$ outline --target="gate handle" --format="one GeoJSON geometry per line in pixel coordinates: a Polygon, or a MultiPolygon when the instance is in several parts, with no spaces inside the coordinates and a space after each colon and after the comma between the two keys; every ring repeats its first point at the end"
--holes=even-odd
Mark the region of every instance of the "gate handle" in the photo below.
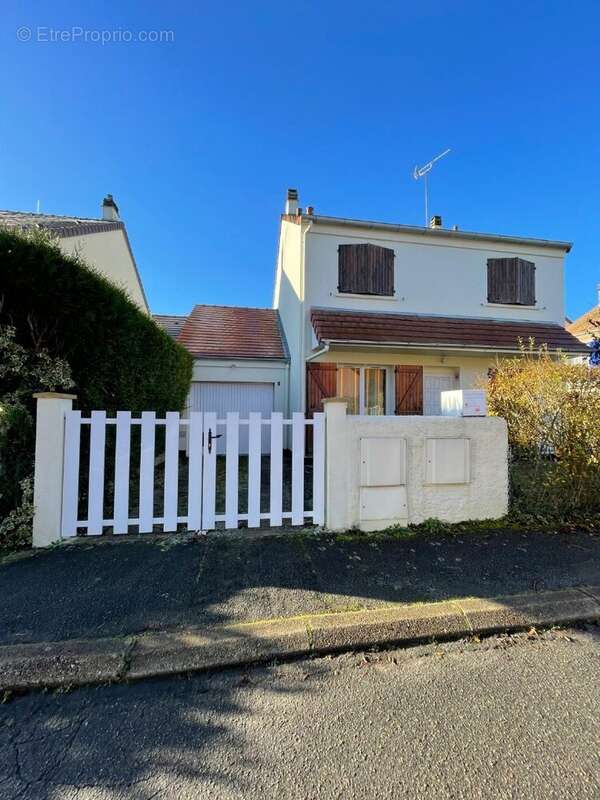
{"type": "Polygon", "coordinates": [[[222,438],[223,434],[219,434],[215,435],[212,434],[212,431],[209,427],[208,438],[208,453],[210,454],[212,451],[212,445],[213,439],[222,438]]]}

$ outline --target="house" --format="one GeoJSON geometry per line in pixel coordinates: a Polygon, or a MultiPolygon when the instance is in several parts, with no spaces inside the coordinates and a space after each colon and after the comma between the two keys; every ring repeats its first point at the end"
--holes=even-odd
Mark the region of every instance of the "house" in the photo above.
{"type": "MultiPolygon", "coordinates": [[[[288,409],[289,355],[278,312],[274,309],[202,305],[196,305],[188,317],[155,314],[154,320],[193,355],[194,363],[192,384],[186,410],[216,412],[219,418],[224,418],[227,412],[238,412],[243,420],[252,412],[260,412],[267,418],[274,412],[286,413],[288,409]]],[[[239,451],[243,454],[248,452],[248,426],[241,429],[239,451]]],[[[269,430],[265,425],[262,432],[262,451],[270,451],[269,430]]],[[[224,439],[219,439],[217,453],[224,453],[224,439]]]]}
{"type": "Polygon", "coordinates": [[[112,196],[108,194],[104,199],[102,205],[102,217],[97,219],[11,211],[0,211],[0,225],[26,230],[35,227],[46,229],[54,234],[62,251],[69,255],[78,254],[107,278],[125,290],[134,303],[149,314],[149,308],[124,222],[120,219],[118,208],[112,196]]]}
{"type": "Polygon", "coordinates": [[[474,387],[485,381],[498,356],[520,354],[520,340],[575,356],[587,352],[587,347],[564,328],[563,271],[570,243],[445,229],[439,217],[434,217],[429,228],[322,216],[299,207],[297,190],[290,189],[281,219],[272,309],[197,305],[189,316],[156,315],[155,320],[191,352],[195,360],[193,384],[188,408],[216,412],[238,411],[244,419],[250,411],[311,414],[322,409],[325,397],[342,396],[348,400],[350,414],[440,415],[442,390],[474,387]]]}
{"type": "Polygon", "coordinates": [[[312,207],[300,209],[297,190],[290,189],[281,219],[273,303],[280,316],[289,349],[289,411],[316,412],[326,397],[342,396],[348,399],[350,414],[440,415],[442,390],[473,387],[486,377],[498,356],[518,355],[520,340],[577,356],[587,348],[564,327],[564,260],[572,245],[566,242],[470,232],[444,228],[440,217],[433,217],[429,228],[317,215],[312,207]]]}

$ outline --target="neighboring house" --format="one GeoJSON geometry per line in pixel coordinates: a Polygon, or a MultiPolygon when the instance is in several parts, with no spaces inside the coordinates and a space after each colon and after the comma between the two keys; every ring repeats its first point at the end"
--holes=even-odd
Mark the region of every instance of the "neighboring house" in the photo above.
{"type": "Polygon", "coordinates": [[[565,326],[568,331],[580,341],[586,345],[586,355],[578,357],[573,359],[574,362],[587,363],[595,367],[600,366],[600,283],[597,287],[598,295],[598,305],[589,310],[574,321],[567,320],[565,326]]]}
{"type": "Polygon", "coordinates": [[[119,217],[118,208],[110,193],[104,198],[102,206],[102,218],[98,219],[9,211],[0,211],[0,225],[24,229],[36,227],[47,229],[57,237],[60,248],[66,254],[79,254],[87,262],[115,284],[123,288],[135,304],[149,314],[149,308],[124,223],[119,217]]]}
{"type": "MultiPolygon", "coordinates": [[[[222,306],[197,305],[188,317],[155,314],[154,319],[194,356],[193,380],[188,403],[188,411],[215,411],[221,419],[228,412],[238,412],[241,419],[247,419],[250,412],[260,412],[268,418],[273,411],[286,413],[288,409],[288,384],[289,360],[285,339],[277,310],[270,309],[222,306]]],[[[240,435],[240,453],[248,453],[248,428],[243,425],[240,435]]],[[[262,436],[262,450],[269,453],[269,429],[265,425],[262,436]]],[[[218,453],[224,452],[224,437],[218,441],[218,453]]]]}
{"type": "Polygon", "coordinates": [[[595,337],[600,337],[600,283],[597,288],[598,292],[598,304],[586,312],[574,321],[565,326],[570,333],[582,342],[589,345],[595,337]]]}
{"type": "Polygon", "coordinates": [[[440,217],[433,217],[430,228],[322,216],[298,207],[298,192],[290,190],[281,220],[273,305],[279,311],[290,353],[289,411],[318,411],[326,397],[342,396],[348,399],[350,414],[441,414],[440,393],[446,389],[471,388],[486,377],[498,356],[519,354],[519,339],[576,356],[587,348],[564,328],[563,281],[564,258],[571,248],[570,243],[443,229],[440,217]]]}

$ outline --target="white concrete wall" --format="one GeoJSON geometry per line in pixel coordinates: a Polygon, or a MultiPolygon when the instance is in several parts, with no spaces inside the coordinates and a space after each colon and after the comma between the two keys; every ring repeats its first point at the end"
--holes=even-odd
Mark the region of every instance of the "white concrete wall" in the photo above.
{"type": "Polygon", "coordinates": [[[411,313],[551,322],[564,323],[563,252],[557,249],[528,247],[511,244],[452,239],[436,233],[435,240],[413,234],[355,229],[318,224],[312,227],[307,235],[306,252],[306,306],[329,307],[380,312],[411,313]],[[379,298],[368,296],[354,296],[338,293],[338,245],[367,242],[395,250],[395,297],[379,298]],[[536,308],[487,303],[487,258],[516,257],[533,261],[536,266],[536,308]]]}
{"type": "Polygon", "coordinates": [[[406,487],[388,487],[392,491],[405,492],[407,515],[397,520],[399,524],[420,523],[431,517],[450,522],[503,517],[508,511],[508,447],[506,422],[499,418],[395,417],[367,417],[349,416],[344,413],[345,403],[326,401],[327,446],[326,513],[327,526],[334,530],[354,528],[375,529],[379,526],[361,522],[361,439],[370,437],[383,438],[401,438],[406,440],[406,487]],[[470,440],[470,480],[463,484],[427,484],[425,451],[427,438],[464,438],[470,440]]]}
{"type": "Polygon", "coordinates": [[[125,290],[133,302],[143,310],[149,312],[140,279],[128,248],[124,233],[121,229],[84,235],[60,238],[59,242],[62,252],[71,255],[78,254],[87,262],[112,282],[125,290]]]}
{"type": "Polygon", "coordinates": [[[304,380],[305,324],[303,264],[303,239],[308,226],[304,223],[301,225],[283,220],[281,224],[273,300],[273,308],[278,309],[288,345],[290,358],[289,388],[291,405],[287,412],[301,410],[304,406],[304,380]]]}

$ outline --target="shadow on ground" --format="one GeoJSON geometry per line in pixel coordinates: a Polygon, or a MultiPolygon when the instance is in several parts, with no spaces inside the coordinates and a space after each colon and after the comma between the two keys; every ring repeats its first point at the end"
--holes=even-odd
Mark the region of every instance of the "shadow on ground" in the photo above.
{"type": "MultiPolygon", "coordinates": [[[[0,708],[0,794],[4,800],[56,800],[63,797],[103,797],[143,800],[178,797],[177,786],[197,787],[191,796],[214,797],[243,797],[252,795],[251,776],[265,767],[260,755],[244,735],[245,720],[253,714],[244,689],[251,690],[257,680],[241,670],[223,673],[157,681],[76,690],[70,693],[30,694],[0,708]],[[225,763],[214,754],[224,752],[227,756],[225,763]]],[[[275,703],[280,694],[310,693],[308,686],[271,685],[266,688],[275,703]]]]}
{"type": "Polygon", "coordinates": [[[564,534],[501,532],[457,536],[423,535],[403,539],[357,536],[347,539],[330,534],[298,533],[272,536],[240,533],[236,535],[80,543],[43,552],[0,565],[0,645],[121,635],[188,625],[216,625],[309,613],[353,610],[395,603],[441,600],[461,596],[490,597],[514,593],[600,583],[600,537],[585,533],[564,534]]]}

